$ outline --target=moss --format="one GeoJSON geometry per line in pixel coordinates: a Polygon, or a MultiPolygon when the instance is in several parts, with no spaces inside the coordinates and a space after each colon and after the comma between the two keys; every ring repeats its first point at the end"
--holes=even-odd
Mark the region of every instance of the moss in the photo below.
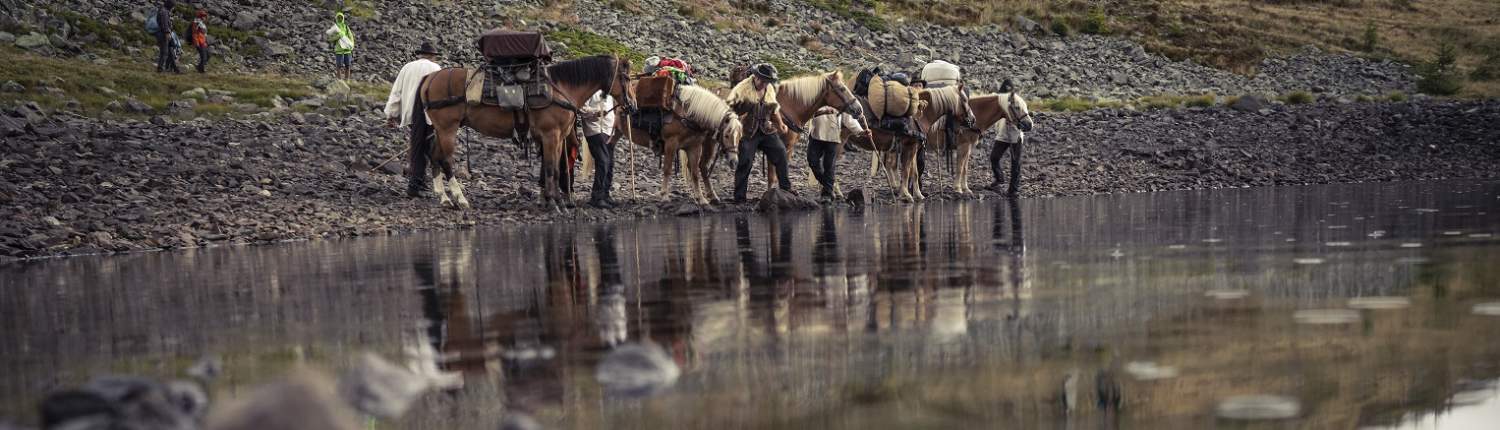
{"type": "Polygon", "coordinates": [[[1404,102],[1408,99],[1407,95],[1403,92],[1392,92],[1386,96],[1386,99],[1391,102],[1404,102]]]}
{"type": "Polygon", "coordinates": [[[809,0],[809,4],[820,9],[832,12],[844,18],[852,20],[867,28],[877,31],[889,31],[889,23],[879,15],[883,5],[882,2],[873,0],[863,3],[871,5],[871,10],[863,10],[855,7],[853,0],[809,0]]]}
{"type": "Polygon", "coordinates": [[[1281,97],[1281,100],[1285,103],[1291,105],[1306,104],[1315,101],[1315,97],[1311,94],[1303,91],[1294,91],[1281,97]]]}
{"type": "Polygon", "coordinates": [[[1216,98],[1216,96],[1212,94],[1206,94],[1188,98],[1185,103],[1189,107],[1201,107],[1205,108],[1214,106],[1216,98]]]}
{"type": "Polygon", "coordinates": [[[628,58],[632,64],[643,65],[646,55],[629,47],[618,41],[585,30],[574,28],[566,28],[561,30],[554,31],[547,34],[548,39],[566,44],[570,55],[577,57],[596,55],[608,55],[617,54],[628,58]]]}

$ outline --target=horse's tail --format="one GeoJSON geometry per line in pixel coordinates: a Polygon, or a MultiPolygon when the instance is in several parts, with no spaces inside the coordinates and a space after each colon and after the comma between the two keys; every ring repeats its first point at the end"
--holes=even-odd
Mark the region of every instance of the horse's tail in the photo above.
{"type": "Polygon", "coordinates": [[[419,89],[412,112],[410,120],[411,126],[409,137],[410,158],[411,162],[409,173],[415,182],[427,178],[426,170],[429,164],[429,159],[432,147],[432,140],[434,127],[427,121],[427,105],[425,88],[431,75],[422,78],[418,85],[419,89]]]}

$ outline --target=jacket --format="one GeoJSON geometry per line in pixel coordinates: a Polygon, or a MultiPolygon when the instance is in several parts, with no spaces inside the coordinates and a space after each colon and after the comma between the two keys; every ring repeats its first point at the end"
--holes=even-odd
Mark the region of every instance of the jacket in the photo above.
{"type": "Polygon", "coordinates": [[[384,112],[387,118],[394,118],[399,115],[401,125],[406,126],[411,124],[412,113],[417,102],[418,91],[422,78],[434,72],[441,70],[441,66],[431,61],[424,59],[419,59],[408,63],[401,68],[393,85],[385,107],[384,112]]]}
{"type": "Polygon", "coordinates": [[[753,82],[756,78],[752,76],[735,85],[726,101],[739,117],[742,122],[744,133],[744,138],[748,139],[762,135],[776,135],[781,133],[785,128],[780,111],[774,84],[769,84],[763,92],[755,89],[753,82]]]}
{"type": "Polygon", "coordinates": [[[1024,133],[1014,126],[1013,122],[1003,119],[1000,122],[1000,131],[997,137],[1001,142],[1010,143],[1019,143],[1024,136],[1024,133]]]}
{"type": "Polygon", "coordinates": [[[355,47],[354,35],[345,22],[342,12],[336,16],[335,23],[324,33],[335,43],[333,51],[337,54],[351,54],[355,47]]]}
{"type": "Polygon", "coordinates": [[[191,42],[194,47],[201,48],[207,47],[207,42],[206,25],[202,19],[195,19],[192,25],[191,34],[191,42]]]}
{"type": "Polygon", "coordinates": [[[582,112],[597,115],[593,118],[584,120],[584,137],[596,135],[610,136],[613,132],[615,120],[614,105],[612,97],[601,91],[594,94],[581,109],[582,112]]]}

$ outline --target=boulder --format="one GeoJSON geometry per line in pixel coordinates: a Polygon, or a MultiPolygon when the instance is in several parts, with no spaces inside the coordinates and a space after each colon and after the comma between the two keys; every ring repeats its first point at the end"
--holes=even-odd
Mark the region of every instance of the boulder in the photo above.
{"type": "Polygon", "coordinates": [[[814,200],[777,188],[773,188],[764,193],[758,204],[757,209],[761,211],[775,211],[784,209],[789,210],[808,210],[820,207],[814,200]]]}
{"type": "Polygon", "coordinates": [[[16,36],[14,34],[6,32],[0,32],[0,43],[4,43],[7,44],[12,43],[16,40],[16,36]]]}
{"type": "Polygon", "coordinates": [[[235,29],[243,31],[246,31],[254,29],[259,26],[260,22],[259,18],[254,13],[247,11],[241,11],[236,14],[231,26],[235,29]]]}
{"type": "Polygon", "coordinates": [[[153,111],[151,106],[134,98],[125,100],[124,105],[127,111],[134,113],[148,113],[153,111]]]}
{"type": "Polygon", "coordinates": [[[1032,20],[1020,15],[1015,15],[1012,19],[1012,23],[1014,28],[1024,33],[1038,34],[1042,32],[1044,28],[1042,25],[1032,20]]]}
{"type": "Polygon", "coordinates": [[[44,48],[50,46],[50,41],[48,37],[38,33],[32,32],[32,33],[22,36],[16,38],[14,44],[23,49],[34,50],[44,48]]]}
{"type": "Polygon", "coordinates": [[[207,98],[207,91],[203,88],[200,87],[185,91],[180,94],[184,98],[200,100],[207,98]]]}
{"type": "Polygon", "coordinates": [[[1263,99],[1257,96],[1251,95],[1247,95],[1238,98],[1230,107],[1235,110],[1245,112],[1256,112],[1268,108],[1269,104],[1263,99]]]}
{"type": "Polygon", "coordinates": [[[13,93],[23,92],[27,89],[25,87],[17,82],[12,80],[13,81],[7,81],[0,87],[1,91],[13,93]]]}

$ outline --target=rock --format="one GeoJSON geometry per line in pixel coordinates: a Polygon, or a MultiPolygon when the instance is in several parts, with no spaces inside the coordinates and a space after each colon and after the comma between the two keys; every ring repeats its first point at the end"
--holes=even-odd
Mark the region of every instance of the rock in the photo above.
{"type": "Polygon", "coordinates": [[[1043,26],[1032,20],[1020,15],[1015,15],[1012,19],[1012,24],[1015,29],[1024,33],[1037,34],[1043,32],[1043,26]]]}
{"type": "Polygon", "coordinates": [[[24,86],[15,81],[11,80],[12,81],[6,81],[0,88],[2,90],[5,92],[16,93],[23,92],[27,89],[24,86]]]}
{"type": "Polygon", "coordinates": [[[215,430],[247,430],[270,429],[299,430],[359,430],[363,428],[355,413],[339,397],[330,378],[321,372],[303,369],[296,371],[276,382],[257,388],[221,412],[215,414],[209,418],[207,428],[215,430]]]}
{"type": "Polygon", "coordinates": [[[854,206],[859,207],[867,206],[873,203],[872,201],[871,194],[867,192],[864,188],[858,188],[846,194],[846,200],[854,206]]]}
{"type": "Polygon", "coordinates": [[[1235,110],[1243,112],[1255,112],[1268,108],[1269,104],[1263,99],[1254,95],[1244,95],[1246,96],[1239,97],[1230,107],[1235,110]]]}
{"type": "Polygon", "coordinates": [[[690,216],[699,214],[703,212],[703,208],[694,203],[685,203],[676,207],[673,212],[674,216],[690,216]]]}
{"type": "Polygon", "coordinates": [[[321,76],[311,81],[310,84],[313,88],[320,90],[325,90],[334,82],[338,80],[327,76],[321,76]]]}
{"type": "Polygon", "coordinates": [[[292,104],[293,107],[305,107],[314,109],[323,107],[325,104],[325,99],[318,97],[313,97],[301,100],[300,100],[292,104]]]}
{"type": "Polygon", "coordinates": [[[7,32],[0,32],[0,43],[7,44],[11,44],[16,40],[16,36],[14,34],[7,32]]]}
{"type": "Polygon", "coordinates": [[[167,111],[174,114],[189,114],[193,112],[197,105],[197,103],[192,99],[183,99],[181,100],[177,100],[169,103],[167,107],[167,111]]]}
{"type": "Polygon", "coordinates": [[[52,423],[51,428],[142,428],[166,430],[188,430],[197,428],[190,410],[196,411],[195,405],[185,405],[174,402],[190,394],[183,394],[184,388],[169,389],[167,385],[145,378],[125,376],[107,376],[94,379],[81,388],[55,392],[50,394],[40,403],[39,408],[43,422],[52,423]]]}
{"type": "Polygon", "coordinates": [[[29,50],[35,50],[49,47],[51,42],[47,36],[33,32],[26,35],[22,36],[16,38],[14,43],[18,47],[29,50]]]}
{"type": "Polygon", "coordinates": [[[180,94],[182,97],[191,99],[202,100],[207,98],[207,91],[203,88],[200,87],[185,91],[180,94]]]}
{"type": "Polygon", "coordinates": [[[132,98],[133,99],[126,99],[125,103],[125,107],[129,112],[141,114],[152,112],[152,107],[143,102],[132,98]]]}
{"type": "Polygon", "coordinates": [[[337,95],[346,96],[352,91],[349,85],[341,80],[334,80],[324,88],[327,93],[331,95],[337,95]]]}
{"type": "Polygon", "coordinates": [[[404,368],[391,363],[372,353],[364,353],[353,369],[340,378],[339,391],[343,398],[360,411],[378,417],[390,419],[397,418],[404,414],[417,399],[431,387],[428,380],[404,368]]]}
{"type": "Polygon", "coordinates": [[[259,18],[253,13],[249,11],[241,11],[236,14],[231,26],[235,29],[245,31],[256,29],[259,26],[260,22],[259,18]]]}
{"type": "Polygon", "coordinates": [[[778,188],[770,188],[761,198],[757,206],[757,210],[765,212],[783,209],[794,210],[803,210],[814,209],[818,207],[818,203],[812,200],[778,188]]]}
{"type": "Polygon", "coordinates": [[[1230,398],[1223,401],[1216,408],[1216,414],[1221,418],[1233,420],[1274,420],[1294,418],[1300,414],[1300,403],[1295,399],[1283,396],[1267,395],[1245,395],[1230,398]]]}
{"type": "Polygon", "coordinates": [[[158,115],[151,117],[149,121],[152,124],[158,126],[165,126],[169,124],[169,123],[165,117],[158,115]]]}
{"type": "Polygon", "coordinates": [[[631,343],[619,347],[607,354],[596,368],[595,379],[611,394],[635,397],[650,395],[672,386],[680,375],[680,369],[661,346],[652,343],[631,343]]]}

